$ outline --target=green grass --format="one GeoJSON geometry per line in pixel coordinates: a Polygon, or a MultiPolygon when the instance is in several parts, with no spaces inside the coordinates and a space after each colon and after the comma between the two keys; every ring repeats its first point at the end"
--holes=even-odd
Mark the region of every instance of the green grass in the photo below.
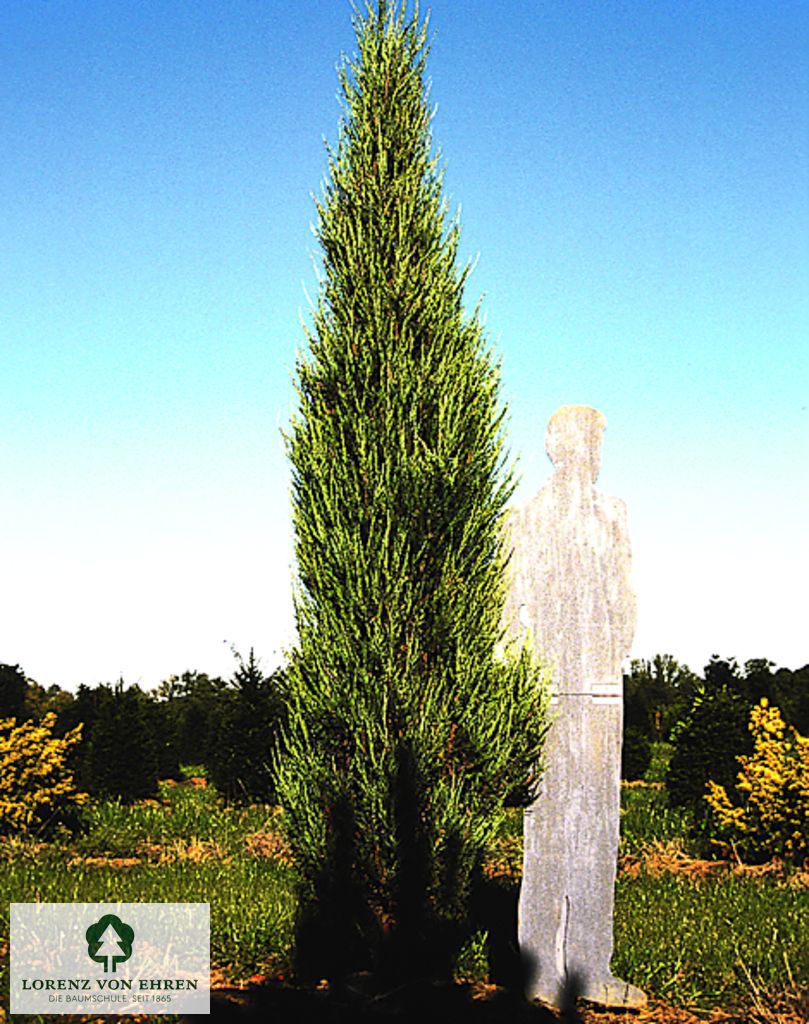
{"type": "MultiPolygon", "coordinates": [[[[777,995],[798,986],[809,987],[809,889],[789,886],[782,881],[726,874],[700,882],[675,873],[653,877],[642,870],[636,879],[619,875],[616,888],[614,968],[617,974],[655,995],[676,1005],[705,1009],[751,1003],[757,992],[777,995]]],[[[690,856],[704,855],[711,845],[695,830],[689,812],[669,806],[664,788],[623,788],[620,853],[641,856],[655,844],[675,842],[690,856]]]]}
{"type": "Polygon", "coordinates": [[[231,968],[238,976],[253,973],[267,960],[285,957],[291,945],[295,905],[292,872],[274,860],[246,857],[236,858],[226,863],[216,860],[197,861],[181,860],[166,864],[141,864],[127,868],[112,869],[104,866],[66,865],[65,857],[57,850],[43,856],[22,856],[0,863],[0,888],[7,897],[0,909],[0,945],[8,939],[8,902],[203,902],[211,905],[211,954],[214,965],[231,968]]]}
{"type": "MultiPolygon", "coordinates": [[[[10,902],[206,902],[211,908],[211,964],[238,979],[287,963],[293,939],[295,908],[294,871],[273,859],[251,855],[244,842],[247,835],[277,826],[277,811],[268,807],[228,808],[211,789],[161,785],[161,802],[149,801],[129,807],[110,801],[92,805],[83,812],[83,833],[50,846],[30,841],[6,841],[0,848],[0,891],[5,895],[0,907],[0,949],[8,944],[10,902]],[[83,862],[94,857],[121,858],[139,854],[142,844],[162,845],[173,859],[162,862],[146,859],[129,867],[83,862]],[[191,844],[211,843],[213,855],[197,861],[184,854],[184,847],[191,844]]],[[[0,1008],[8,1009],[8,955],[0,957],[0,1008]]]]}
{"type": "Polygon", "coordinates": [[[681,839],[685,851],[695,852],[690,813],[682,809],[669,807],[667,795],[663,788],[622,788],[621,801],[621,828],[620,853],[638,855],[653,843],[681,839]]]}
{"type": "MultiPolygon", "coordinates": [[[[92,866],[67,866],[63,851],[53,850],[43,856],[21,855],[9,861],[0,861],[0,889],[6,896],[0,907],[0,948],[9,942],[9,902],[210,902],[211,922],[211,964],[237,979],[287,965],[293,938],[295,903],[292,872],[275,861],[248,857],[234,858],[228,862],[179,860],[168,864],[144,864],[122,869],[92,866]]],[[[8,1008],[8,955],[0,957],[0,1007],[8,1008]]],[[[28,1017],[31,1024],[47,1018],[28,1017]]]]}
{"type": "Polygon", "coordinates": [[[809,986],[809,893],[770,881],[733,876],[697,883],[675,874],[655,878],[641,874],[637,879],[619,878],[616,889],[614,970],[620,976],[677,1005],[706,1009],[750,1002],[754,987],[774,994],[790,988],[790,972],[796,985],[809,986]]]}
{"type": "MultiPolygon", "coordinates": [[[[273,858],[253,856],[244,842],[247,835],[277,826],[277,812],[269,807],[226,808],[211,787],[162,786],[160,800],[127,807],[108,801],[85,810],[83,835],[49,845],[7,842],[0,844],[0,948],[8,943],[8,902],[210,902],[212,964],[238,979],[289,964],[293,939],[295,910],[294,871],[273,858]],[[161,847],[174,856],[164,862],[152,854],[129,867],[87,862],[89,857],[127,857],[145,850],[144,844],[161,847]],[[200,861],[188,855],[188,844],[211,846],[200,861]]],[[[769,879],[728,876],[697,883],[682,876],[651,877],[642,871],[637,878],[619,877],[616,891],[614,968],[616,973],[669,1003],[696,1008],[750,1004],[754,991],[781,993],[795,985],[809,986],[809,892],[769,879]]],[[[652,844],[680,839],[688,850],[689,817],[668,806],[664,789],[635,788],[622,790],[621,851],[640,857],[652,844]]],[[[484,970],[488,937],[480,932],[464,951],[461,974],[478,975],[484,970]]],[[[499,841],[512,846],[521,842],[522,812],[509,811],[499,841]]],[[[0,957],[0,1005],[7,1006],[8,956],[0,957]]]]}
{"type": "Polygon", "coordinates": [[[226,807],[213,788],[195,788],[183,785],[177,786],[161,783],[159,801],[148,801],[132,806],[123,805],[118,801],[95,802],[83,810],[81,816],[84,831],[72,843],[82,853],[104,853],[114,856],[132,856],[140,844],[164,844],[173,840],[215,842],[229,853],[237,853],[249,834],[271,827],[275,812],[273,808],[257,806],[245,808],[226,807]]]}
{"type": "MultiPolygon", "coordinates": [[[[751,1004],[756,991],[774,996],[800,986],[809,990],[809,890],[786,885],[783,881],[726,875],[699,883],[682,875],[652,876],[642,871],[637,878],[618,876],[614,920],[615,954],[612,967],[618,975],[648,991],[653,996],[679,1006],[701,1009],[751,1004]]],[[[655,787],[622,788],[621,853],[640,857],[658,844],[676,841],[680,849],[695,857],[704,847],[692,833],[689,813],[668,806],[666,791],[655,787]]],[[[521,812],[512,812],[501,832],[500,843],[512,843],[521,836],[521,812]]]]}

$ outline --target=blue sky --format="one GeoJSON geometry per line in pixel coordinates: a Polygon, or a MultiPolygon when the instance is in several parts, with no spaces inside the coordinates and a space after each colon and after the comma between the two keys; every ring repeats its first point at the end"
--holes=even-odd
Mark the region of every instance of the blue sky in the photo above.
{"type": "MultiPolygon", "coordinates": [[[[42,684],[74,685],[123,678],[147,686],[187,669],[231,673],[230,643],[274,666],[293,639],[288,474],[281,436],[292,409],[295,354],[316,282],[313,200],[326,169],[323,139],[337,139],[339,55],[354,49],[349,2],[21,2],[0,3],[0,479],[0,661],[17,662],[42,684]]],[[[430,71],[435,139],[447,164],[445,190],[453,209],[461,208],[463,257],[478,260],[466,293],[470,307],[482,295],[488,336],[503,361],[503,396],[510,409],[508,440],[522,478],[516,500],[528,500],[550,473],[542,445],[546,420],[557,406],[573,402],[596,405],[609,419],[600,487],[628,502],[640,620],[633,655],[644,658],[665,650],[699,670],[710,656],[765,657],[794,668],[809,661],[805,622],[809,462],[809,6],[788,2],[505,2],[433,0],[430,71]]]]}

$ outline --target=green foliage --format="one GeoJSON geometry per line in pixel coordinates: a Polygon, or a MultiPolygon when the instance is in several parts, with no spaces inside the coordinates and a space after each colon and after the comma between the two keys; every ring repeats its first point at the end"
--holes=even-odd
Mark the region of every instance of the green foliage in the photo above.
{"type": "Polygon", "coordinates": [[[775,664],[764,658],[748,660],[745,664],[745,682],[748,704],[756,704],[765,699],[780,709],[785,719],[802,735],[809,735],[809,665],[793,671],[785,668],[779,668],[774,671],[775,664]]]}
{"type": "Polygon", "coordinates": [[[210,775],[217,788],[228,800],[241,803],[260,802],[275,802],[275,789],[271,750],[280,729],[283,713],[283,674],[280,670],[268,676],[264,674],[252,648],[246,660],[234,649],[239,664],[222,706],[215,742],[210,745],[206,760],[210,775]]]}
{"type": "Polygon", "coordinates": [[[230,682],[195,671],[172,676],[162,682],[156,692],[161,715],[172,737],[173,750],[179,762],[202,761],[209,776],[227,800],[238,803],[271,802],[275,799],[271,752],[283,718],[283,691],[284,673],[279,669],[269,675],[263,672],[252,648],[246,660],[234,647],[237,668],[230,682]]]}
{"type": "Polygon", "coordinates": [[[775,669],[774,663],[765,658],[749,659],[741,668],[735,659],[723,659],[714,655],[704,670],[706,686],[712,689],[723,687],[738,695],[750,710],[763,699],[780,708],[786,719],[803,735],[809,734],[809,664],[795,671],[784,668],[775,669]]]}
{"type": "Polygon", "coordinates": [[[228,685],[223,679],[195,671],[186,671],[181,676],[173,675],[162,681],[155,693],[164,725],[171,737],[173,751],[180,764],[201,761],[205,763],[211,760],[219,739],[219,732],[229,697],[228,685]]]}
{"type": "Polygon", "coordinates": [[[681,807],[671,807],[665,788],[648,787],[622,787],[620,853],[635,855],[643,853],[654,845],[679,840],[687,847],[693,823],[693,819],[690,811],[681,807]]]}
{"type": "Polygon", "coordinates": [[[632,660],[629,674],[624,674],[624,725],[626,731],[632,730],[635,735],[643,735],[651,742],[660,742],[667,739],[673,726],[687,711],[694,693],[698,680],[688,667],[680,664],[669,654],[658,654],[651,660],[632,660]]]}
{"type": "Polygon", "coordinates": [[[73,695],[54,684],[46,688],[35,681],[28,679],[23,711],[23,717],[41,721],[45,715],[52,712],[59,716],[69,707],[73,700],[73,695]]]}
{"type": "Polygon", "coordinates": [[[739,803],[732,803],[725,788],[711,779],[705,798],[718,822],[720,832],[745,857],[762,860],[774,857],[800,864],[809,857],[809,740],[784,722],[779,709],[763,698],[751,713],[749,726],[754,742],[753,755],[737,757],[739,767],[736,788],[741,799],[739,803]]]}
{"type": "Polygon", "coordinates": [[[723,682],[714,688],[699,685],[686,716],[675,726],[671,737],[674,748],[666,781],[672,805],[690,808],[697,820],[704,824],[708,811],[704,798],[709,778],[726,787],[733,784],[737,768],[736,756],[749,751],[751,743],[747,728],[748,708],[743,699],[723,682]]]}
{"type": "Polygon", "coordinates": [[[621,778],[625,780],[633,780],[642,779],[651,764],[652,744],[644,733],[636,727],[628,726],[624,729],[623,736],[621,766],[621,778]]]}
{"type": "Polygon", "coordinates": [[[76,777],[80,786],[92,795],[114,797],[129,802],[156,794],[158,778],[178,774],[177,760],[172,751],[171,734],[156,702],[135,686],[127,687],[120,681],[113,686],[103,685],[93,688],[81,685],[74,701],[66,708],[59,722],[61,729],[68,729],[82,722],[84,741],[78,750],[76,777]]]}
{"type": "Polygon", "coordinates": [[[633,660],[629,673],[624,675],[624,722],[626,730],[637,729],[653,743],[668,739],[677,724],[685,719],[700,686],[710,691],[724,690],[735,695],[749,710],[763,698],[779,707],[787,720],[805,736],[809,731],[809,665],[799,669],[775,668],[774,663],[764,658],[747,660],[742,668],[735,660],[714,656],[704,668],[704,681],[668,654],[657,654],[652,660],[633,660]]]}
{"type": "Polygon", "coordinates": [[[0,719],[13,718],[17,720],[22,720],[26,717],[23,713],[27,688],[27,680],[24,673],[19,665],[0,664],[0,719]]]}
{"type": "Polygon", "coordinates": [[[497,659],[503,597],[501,525],[512,482],[504,475],[497,367],[486,350],[478,319],[464,315],[462,295],[466,272],[457,270],[458,224],[445,230],[440,171],[431,150],[430,119],[425,94],[426,29],[393,5],[382,2],[356,20],[359,54],[341,73],[345,110],[337,151],[332,153],[317,231],[324,255],[323,280],[307,357],[298,363],[300,408],[289,436],[299,581],[296,608],[300,644],[288,672],[288,719],[277,774],[278,792],[302,882],[301,963],[311,942],[311,971],[332,978],[356,966],[395,964],[403,972],[451,973],[451,964],[434,947],[465,918],[471,882],[511,792],[527,798],[545,732],[545,698],[538,674],[526,657],[497,659]]]}
{"type": "Polygon", "coordinates": [[[645,781],[649,783],[664,783],[668,773],[670,763],[674,748],[672,744],[665,741],[651,744],[651,755],[649,765],[644,776],[645,781]]]}

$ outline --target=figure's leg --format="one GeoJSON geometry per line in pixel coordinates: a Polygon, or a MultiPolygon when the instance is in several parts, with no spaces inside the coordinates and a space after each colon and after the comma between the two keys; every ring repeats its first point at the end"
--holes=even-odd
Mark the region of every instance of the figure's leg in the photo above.
{"type": "Polygon", "coordinates": [[[580,731],[574,743],[582,758],[582,790],[575,827],[575,848],[572,859],[577,868],[571,879],[571,912],[568,933],[567,961],[568,971],[576,974],[579,984],[579,994],[587,1000],[607,1006],[636,1008],[645,1004],[646,996],[640,990],[613,976],[610,967],[613,950],[613,910],[620,823],[620,778],[622,707],[620,703],[593,703],[588,699],[582,703],[579,719],[580,731]]]}
{"type": "Polygon", "coordinates": [[[620,816],[621,703],[593,704],[589,695],[570,695],[554,708],[555,717],[548,740],[545,769],[539,797],[525,815],[523,876],[519,904],[519,944],[528,969],[526,995],[558,1008],[564,1004],[567,985],[583,998],[607,1006],[636,1008],[646,1004],[645,993],[613,976],[610,969],[613,947],[613,913],[620,816]]]}
{"type": "Polygon", "coordinates": [[[538,999],[551,1006],[561,1007],[566,974],[564,944],[568,915],[566,893],[568,859],[566,855],[564,820],[566,809],[566,742],[564,717],[557,706],[553,709],[556,719],[552,724],[546,747],[544,772],[538,797],[524,813],[524,854],[518,913],[518,939],[525,970],[525,991],[528,999],[538,999]]]}

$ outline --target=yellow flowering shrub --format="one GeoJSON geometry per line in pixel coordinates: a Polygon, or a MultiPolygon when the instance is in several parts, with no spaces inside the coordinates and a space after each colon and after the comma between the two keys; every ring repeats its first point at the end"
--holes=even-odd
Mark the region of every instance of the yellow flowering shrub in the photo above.
{"type": "Polygon", "coordinates": [[[77,791],[72,776],[66,765],[66,757],[69,750],[80,741],[82,725],[78,726],[61,738],[52,734],[57,715],[50,713],[44,716],[41,722],[28,721],[18,724],[14,718],[0,719],[0,833],[26,833],[40,830],[68,807],[80,805],[88,800],[87,794],[77,791]]]}
{"type": "Polygon", "coordinates": [[[733,804],[723,786],[709,780],[706,797],[722,832],[745,856],[765,859],[774,856],[787,860],[800,861],[809,856],[809,738],[803,737],[792,727],[785,724],[778,708],[770,705],[765,697],[751,712],[749,727],[754,739],[753,755],[737,757],[740,767],[736,785],[741,803],[733,804]]]}

